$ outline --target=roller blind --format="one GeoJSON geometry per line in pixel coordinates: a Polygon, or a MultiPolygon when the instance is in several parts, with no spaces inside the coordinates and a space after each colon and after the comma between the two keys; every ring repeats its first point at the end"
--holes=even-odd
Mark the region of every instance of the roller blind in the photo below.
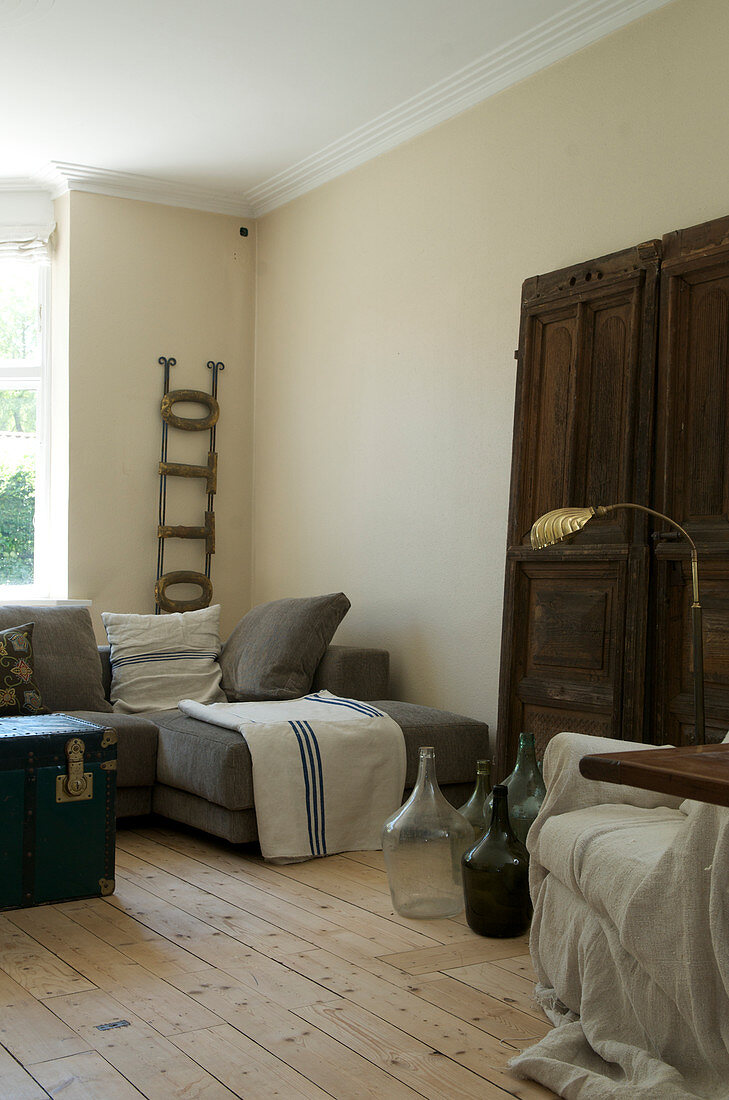
{"type": "Polygon", "coordinates": [[[0,259],[28,260],[37,263],[50,263],[55,227],[54,223],[44,225],[8,226],[0,226],[0,259]]]}

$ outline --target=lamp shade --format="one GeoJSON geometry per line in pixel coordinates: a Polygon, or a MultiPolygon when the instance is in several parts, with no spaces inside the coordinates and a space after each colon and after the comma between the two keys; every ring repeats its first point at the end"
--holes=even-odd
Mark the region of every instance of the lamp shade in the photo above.
{"type": "Polygon", "coordinates": [[[569,538],[576,534],[595,516],[596,512],[592,506],[582,508],[561,508],[542,515],[533,525],[531,529],[531,543],[532,549],[542,549],[569,538]]]}

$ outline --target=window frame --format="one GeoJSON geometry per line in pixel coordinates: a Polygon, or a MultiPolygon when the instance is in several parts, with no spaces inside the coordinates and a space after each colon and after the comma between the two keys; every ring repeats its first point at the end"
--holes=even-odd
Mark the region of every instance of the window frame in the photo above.
{"type": "Polygon", "coordinates": [[[29,602],[46,599],[51,596],[51,429],[51,267],[47,261],[39,260],[1,258],[2,265],[15,263],[34,266],[37,275],[38,301],[40,335],[37,360],[30,366],[23,365],[21,360],[0,360],[0,389],[36,389],[38,393],[36,416],[36,469],[34,525],[34,579],[31,585],[0,585],[0,600],[4,602],[29,602]]]}

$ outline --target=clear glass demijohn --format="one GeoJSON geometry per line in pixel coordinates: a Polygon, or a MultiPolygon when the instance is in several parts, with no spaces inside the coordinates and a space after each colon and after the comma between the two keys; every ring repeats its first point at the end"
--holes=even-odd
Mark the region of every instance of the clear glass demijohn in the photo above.
{"type": "Polygon", "coordinates": [[[435,753],[433,747],[421,747],[417,781],[410,797],[384,824],[382,840],[383,853],[393,905],[400,915],[412,918],[443,918],[458,915],[464,908],[463,881],[461,862],[463,854],[474,844],[474,828],[448,801],[439,789],[435,772],[435,753]]]}

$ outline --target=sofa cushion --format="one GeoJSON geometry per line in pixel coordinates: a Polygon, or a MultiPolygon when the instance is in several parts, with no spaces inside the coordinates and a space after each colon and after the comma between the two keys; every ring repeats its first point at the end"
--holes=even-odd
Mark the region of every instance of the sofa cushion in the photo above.
{"type": "Polygon", "coordinates": [[[239,732],[192,719],[175,710],[147,715],[158,726],[157,779],[162,784],[197,795],[229,810],[250,809],[254,806],[251,757],[247,744],[239,732]]]}
{"type": "Polygon", "coordinates": [[[313,678],[311,690],[316,691],[327,689],[335,694],[364,701],[387,696],[389,685],[389,654],[387,650],[341,645],[329,645],[318,665],[313,678]]]}
{"type": "Polygon", "coordinates": [[[686,817],[676,809],[661,807],[650,809],[621,804],[602,804],[555,815],[545,821],[539,834],[537,857],[540,863],[574,893],[581,895],[590,907],[615,920],[615,895],[617,889],[623,907],[625,898],[632,896],[659,859],[675,839],[680,830],[686,828],[686,817]]]}
{"type": "Polygon", "coordinates": [[[218,662],[220,651],[219,627],[220,605],[214,605],[200,610],[166,615],[152,615],[101,613],[110,644],[112,676],[111,697],[115,712],[130,714],[174,707],[184,697],[200,703],[212,703],[226,700],[220,686],[221,671],[218,662]]]}
{"type": "Polygon", "coordinates": [[[0,630],[33,622],[33,644],[36,682],[41,694],[44,708],[52,712],[87,709],[99,712],[110,712],[112,708],[104,695],[101,677],[101,664],[88,608],[78,606],[46,607],[17,605],[0,607],[0,630]]]}
{"type": "MultiPolygon", "coordinates": [[[[166,786],[189,792],[233,811],[252,808],[254,804],[251,755],[244,738],[240,733],[191,718],[175,710],[147,714],[159,728],[157,780],[166,786]]],[[[439,783],[445,785],[476,782],[476,761],[488,753],[488,726],[474,719],[404,702],[386,700],[374,702],[374,706],[389,714],[401,727],[405,739],[407,759],[406,787],[412,787],[417,776],[420,745],[434,745],[436,752],[436,767],[439,783]]]]}
{"type": "Polygon", "coordinates": [[[154,813],[224,839],[233,844],[251,843],[257,841],[257,823],[255,810],[251,808],[238,811],[233,811],[188,792],[158,784],[152,790],[152,808],[154,813]]]}
{"type": "Polygon", "coordinates": [[[144,816],[152,813],[153,809],[152,799],[154,788],[149,786],[142,787],[127,787],[117,788],[116,801],[116,818],[135,817],[144,816]]]}
{"type": "Polygon", "coordinates": [[[0,631],[0,716],[32,715],[43,712],[41,695],[34,678],[34,665],[32,641],[33,623],[28,623],[17,627],[12,627],[0,631]]]}
{"type": "Polygon", "coordinates": [[[433,746],[435,750],[435,763],[437,779],[440,785],[476,782],[476,761],[489,755],[488,726],[479,720],[429,707],[393,700],[374,700],[373,705],[391,716],[402,729],[406,747],[407,767],[405,784],[407,789],[414,785],[417,777],[419,761],[419,747],[424,746],[433,746]]]}
{"type": "Polygon", "coordinates": [[[339,624],[351,605],[343,592],[318,597],[280,599],[254,608],[238,623],[223,647],[220,661],[223,673],[222,685],[229,701],[252,701],[294,698],[303,696],[311,689],[314,673],[339,624]]]}
{"type": "Polygon", "coordinates": [[[117,788],[136,787],[150,787],[155,783],[158,733],[157,726],[145,717],[137,715],[80,710],[65,712],[81,719],[114,729],[118,735],[117,752],[117,788]]]}

